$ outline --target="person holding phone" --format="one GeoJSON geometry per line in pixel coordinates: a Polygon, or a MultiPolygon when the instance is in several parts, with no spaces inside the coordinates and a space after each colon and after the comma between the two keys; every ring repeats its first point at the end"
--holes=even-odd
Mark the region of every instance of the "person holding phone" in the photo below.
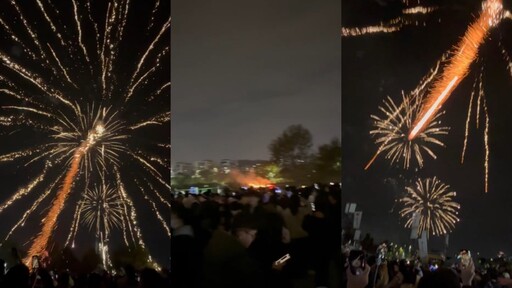
{"type": "Polygon", "coordinates": [[[352,250],[349,255],[348,262],[348,266],[346,270],[347,280],[347,288],[363,288],[367,286],[369,282],[369,277],[370,269],[369,265],[367,265],[364,252],[359,250],[352,250]]]}
{"type": "Polygon", "coordinates": [[[462,283],[462,287],[472,287],[472,283],[473,279],[475,276],[475,268],[473,260],[470,251],[466,249],[462,249],[459,254],[458,259],[460,259],[459,263],[458,263],[457,267],[460,272],[460,275],[462,283]]]}

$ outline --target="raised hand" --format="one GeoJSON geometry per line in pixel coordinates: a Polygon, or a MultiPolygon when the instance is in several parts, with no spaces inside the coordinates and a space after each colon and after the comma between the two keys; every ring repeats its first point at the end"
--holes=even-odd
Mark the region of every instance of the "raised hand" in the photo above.
{"type": "Polygon", "coordinates": [[[471,257],[467,266],[465,265],[459,264],[459,268],[461,272],[460,274],[463,286],[470,286],[472,285],[472,281],[475,275],[475,269],[474,264],[472,259],[471,257]]]}
{"type": "Polygon", "coordinates": [[[363,288],[367,286],[369,282],[368,275],[369,277],[370,267],[366,264],[364,270],[360,271],[359,275],[354,275],[351,271],[349,266],[346,271],[347,275],[347,288],[363,288]]]}

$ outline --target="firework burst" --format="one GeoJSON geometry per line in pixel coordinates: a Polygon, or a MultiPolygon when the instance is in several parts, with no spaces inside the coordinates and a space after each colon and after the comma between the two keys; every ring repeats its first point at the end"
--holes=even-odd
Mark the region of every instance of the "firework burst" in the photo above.
{"type": "Polygon", "coordinates": [[[448,127],[443,127],[439,118],[441,113],[436,115],[435,121],[431,122],[428,128],[419,137],[412,140],[408,139],[408,134],[413,125],[413,121],[419,112],[423,98],[430,84],[437,74],[441,63],[445,60],[446,56],[445,54],[438,63],[409,95],[402,94],[402,103],[398,106],[389,96],[379,108],[383,116],[370,115],[374,122],[375,129],[370,131],[370,135],[376,138],[375,143],[380,146],[374,156],[367,165],[366,170],[374,162],[378,155],[384,153],[386,158],[390,160],[392,165],[401,163],[404,169],[409,169],[414,158],[419,167],[423,167],[423,153],[426,153],[435,159],[437,157],[430,146],[439,146],[444,147],[444,144],[438,139],[440,136],[448,134],[448,127]]]}
{"type": "MultiPolygon", "coordinates": [[[[168,224],[161,215],[169,206],[170,176],[169,161],[170,97],[169,52],[170,22],[169,7],[158,1],[125,0],[117,1],[72,1],[64,3],[53,3],[41,0],[25,1],[8,0],[1,3],[0,34],[5,40],[0,47],[0,59],[4,67],[0,73],[0,92],[2,96],[0,124],[5,132],[2,136],[6,142],[18,143],[17,148],[6,145],[0,159],[0,165],[14,165],[31,172],[39,170],[30,181],[0,205],[0,213],[21,199],[40,194],[8,233],[6,239],[29,219],[37,219],[33,212],[48,206],[47,214],[41,221],[41,232],[32,241],[28,256],[39,254],[47,248],[48,240],[59,224],[59,229],[69,229],[65,244],[74,243],[80,216],[91,223],[90,205],[86,204],[99,186],[109,189],[99,189],[107,199],[120,199],[113,217],[121,228],[125,244],[146,247],[135,206],[146,204],[154,213],[154,219],[161,224],[162,231],[168,230],[168,224]],[[59,219],[60,213],[73,213],[72,221],[59,219]]],[[[109,233],[114,223],[103,217],[102,229],[109,233]]]]}
{"type": "Polygon", "coordinates": [[[406,187],[406,191],[407,195],[400,200],[404,207],[400,212],[400,216],[408,220],[404,226],[408,228],[413,225],[414,218],[414,214],[418,215],[419,219],[418,236],[424,231],[429,235],[442,235],[451,231],[459,220],[457,216],[460,205],[452,200],[456,196],[456,192],[451,191],[449,186],[443,183],[435,177],[433,178],[421,179],[417,179],[415,187],[406,187]]]}
{"type": "Polygon", "coordinates": [[[109,236],[112,228],[121,228],[123,216],[122,202],[118,192],[116,190],[104,185],[100,187],[96,186],[93,190],[89,189],[85,192],[83,201],[79,205],[84,206],[79,210],[81,210],[83,217],[81,222],[90,228],[88,230],[95,230],[96,238],[103,265],[104,268],[111,266],[111,262],[108,251],[109,236]]]}
{"type": "Polygon", "coordinates": [[[87,190],[84,195],[84,200],[78,205],[83,205],[82,212],[83,217],[81,222],[88,226],[90,230],[95,230],[98,235],[101,231],[107,238],[112,228],[120,228],[121,226],[123,211],[122,206],[122,202],[117,191],[115,189],[105,186],[100,187],[96,186],[95,188],[87,190]]]}

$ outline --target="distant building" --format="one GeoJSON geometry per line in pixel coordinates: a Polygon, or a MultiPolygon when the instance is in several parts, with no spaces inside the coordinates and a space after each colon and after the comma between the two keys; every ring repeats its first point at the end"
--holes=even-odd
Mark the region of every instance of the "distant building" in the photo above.
{"type": "Polygon", "coordinates": [[[187,175],[197,177],[199,177],[201,171],[210,171],[214,173],[220,173],[227,174],[236,169],[242,172],[248,172],[256,170],[257,168],[271,163],[270,161],[264,160],[242,160],[222,159],[217,163],[211,160],[202,160],[193,162],[193,164],[188,162],[176,162],[171,168],[171,178],[180,175],[187,175]]]}
{"type": "Polygon", "coordinates": [[[255,169],[261,166],[271,163],[270,161],[266,160],[238,160],[238,166],[239,170],[243,172],[247,172],[255,169]]]}
{"type": "Polygon", "coordinates": [[[209,170],[214,168],[214,162],[211,160],[202,160],[200,161],[196,161],[194,167],[196,171],[209,170]]]}
{"type": "Polygon", "coordinates": [[[194,166],[191,164],[193,163],[183,162],[178,162],[174,164],[171,169],[171,176],[178,175],[178,174],[193,175],[194,173],[194,166]]]}
{"type": "Polygon", "coordinates": [[[226,159],[222,159],[219,164],[220,168],[220,169],[224,174],[228,174],[229,173],[234,169],[238,167],[238,161],[234,160],[226,159]]]}

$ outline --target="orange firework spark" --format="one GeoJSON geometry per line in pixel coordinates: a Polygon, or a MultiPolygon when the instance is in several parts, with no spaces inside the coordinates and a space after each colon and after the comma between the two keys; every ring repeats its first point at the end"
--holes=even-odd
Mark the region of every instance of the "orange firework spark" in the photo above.
{"type": "Polygon", "coordinates": [[[24,262],[29,265],[31,260],[31,256],[38,255],[46,250],[47,244],[50,236],[55,227],[56,221],[64,206],[64,204],[71,191],[72,186],[74,182],[75,177],[79,171],[79,168],[82,157],[84,156],[91,146],[93,146],[102,135],[105,129],[102,123],[98,122],[93,130],[90,131],[87,140],[83,142],[74,152],[73,160],[64,180],[63,185],[52,205],[46,217],[43,221],[43,227],[41,232],[34,241],[24,262]]]}
{"type": "Polygon", "coordinates": [[[471,24],[464,36],[457,46],[454,54],[443,73],[432,88],[409,136],[409,140],[413,139],[428,126],[428,124],[450,95],[466,75],[469,67],[476,57],[478,53],[478,49],[485,39],[490,29],[494,26],[498,24],[503,17],[501,0],[488,0],[483,3],[483,9],[481,15],[475,22],[471,24]]]}
{"type": "Polygon", "coordinates": [[[32,255],[40,255],[46,248],[50,236],[55,227],[58,216],[62,210],[65,202],[70,192],[76,175],[79,170],[80,162],[87,149],[88,142],[83,142],[81,146],[75,151],[74,157],[70,168],[65,177],[62,188],[57,195],[47,216],[44,220],[44,224],[41,232],[34,241],[24,262],[29,266],[32,255]]]}

